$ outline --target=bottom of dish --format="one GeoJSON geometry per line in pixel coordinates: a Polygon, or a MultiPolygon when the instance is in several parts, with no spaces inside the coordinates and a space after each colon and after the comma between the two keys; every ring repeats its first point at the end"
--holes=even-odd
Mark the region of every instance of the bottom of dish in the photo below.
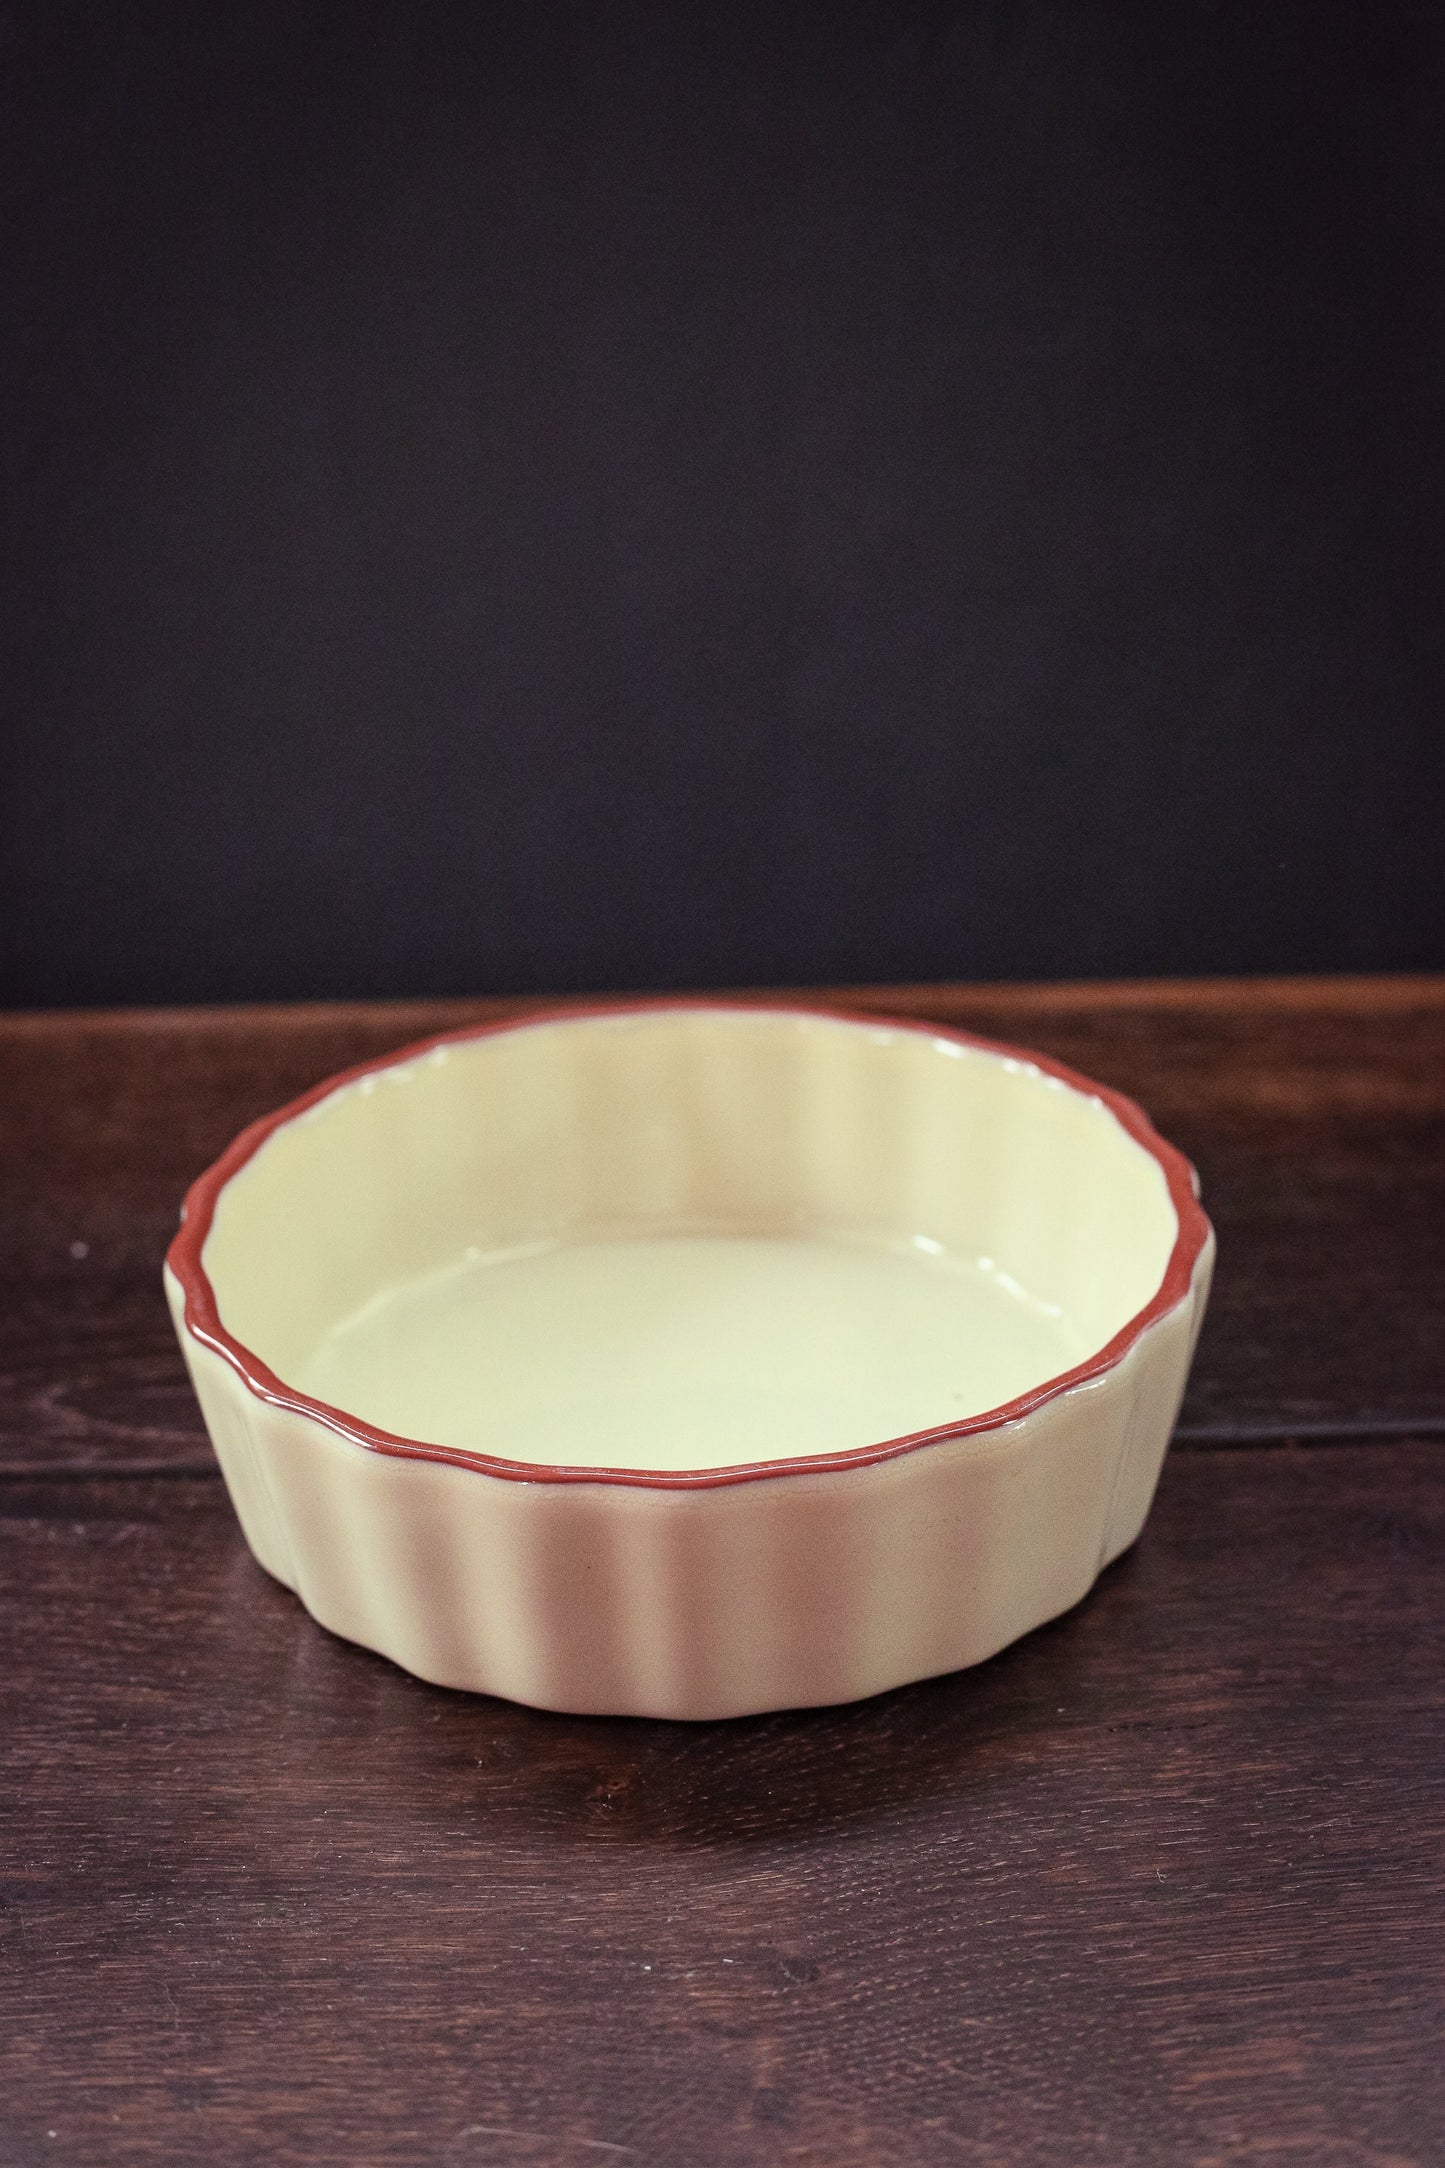
{"type": "Polygon", "coordinates": [[[1059,1374],[1092,1352],[1066,1318],[1032,1297],[985,1258],[960,1258],[925,1240],[891,1246],[837,1238],[683,1235],[555,1243],[500,1254],[472,1252],[444,1269],[382,1291],[318,1342],[297,1380],[306,1392],[381,1429],[428,1443],[525,1462],[650,1470],[711,1468],[846,1450],[983,1414],[1059,1374]]]}

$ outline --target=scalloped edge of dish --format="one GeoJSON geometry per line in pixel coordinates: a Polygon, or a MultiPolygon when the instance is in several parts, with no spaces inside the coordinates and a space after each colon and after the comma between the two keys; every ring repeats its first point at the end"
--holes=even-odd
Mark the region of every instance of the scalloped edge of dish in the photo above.
{"type": "Polygon", "coordinates": [[[370,1453],[470,1468],[498,1478],[531,1483],[595,1483],[686,1490],[867,1467],[955,1439],[978,1437],[1016,1423],[1044,1405],[1117,1369],[1147,1330],[1190,1296],[1199,1260],[1212,1240],[1212,1229],[1200,1203],[1198,1177],[1187,1157],[1160,1135],[1137,1102],[1035,1051],[924,1021],[825,1005],[720,999],[664,999],[574,1004],[438,1033],[330,1076],[296,1098],[246,1127],[186,1191],[180,1226],[167,1251],[166,1266],[182,1291],[184,1329],[228,1364],[259,1401],[306,1417],[370,1453]],[[275,1132],[362,1078],[411,1064],[436,1048],[572,1022],[634,1016],[718,1012],[796,1016],[918,1035],[1020,1063],[1107,1107],[1129,1136],[1159,1164],[1177,1220],[1177,1234],[1158,1289],[1098,1352],[1006,1403],[969,1418],[830,1454],[786,1457],[693,1470],[647,1470],[514,1461],[394,1434],[289,1385],[226,1328],[202,1255],[221,1192],[275,1132]]]}

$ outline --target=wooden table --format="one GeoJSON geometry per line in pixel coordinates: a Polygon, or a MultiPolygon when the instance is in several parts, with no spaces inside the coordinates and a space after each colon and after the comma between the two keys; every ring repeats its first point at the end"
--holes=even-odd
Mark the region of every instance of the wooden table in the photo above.
{"type": "Polygon", "coordinates": [[[1217,1290],[1179,1432],[1145,1538],[1077,1611],[977,1670],[845,1709],[701,1727],[559,1718],[432,1689],[323,1632],[249,1560],[235,1529],[161,1308],[158,1265],[184,1184],[243,1122],[335,1067],[500,1003],[29,1017],[0,1022],[4,1139],[0,1405],[5,1847],[0,1863],[0,2163],[865,2164],[1420,2164],[1445,2163],[1445,1465],[1445,980],[1066,988],[925,988],[850,997],[1035,1044],[1139,1096],[1199,1165],[1222,1245],[1217,1290]]]}

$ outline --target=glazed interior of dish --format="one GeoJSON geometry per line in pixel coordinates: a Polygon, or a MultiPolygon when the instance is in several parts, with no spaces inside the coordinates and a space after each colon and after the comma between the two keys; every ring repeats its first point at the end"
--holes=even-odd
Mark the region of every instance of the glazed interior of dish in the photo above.
{"type": "Polygon", "coordinates": [[[394,1436],[526,1463],[647,1470],[717,1468],[849,1450],[979,1416],[1037,1389],[1105,1347],[1158,1290],[1179,1229],[1161,1166],[1102,1102],[1027,1062],[924,1031],[782,1010],[678,1008],[561,1019],[446,1044],[345,1085],[276,1129],[222,1189],[202,1256],[224,1327],[287,1385],[394,1436]]]}

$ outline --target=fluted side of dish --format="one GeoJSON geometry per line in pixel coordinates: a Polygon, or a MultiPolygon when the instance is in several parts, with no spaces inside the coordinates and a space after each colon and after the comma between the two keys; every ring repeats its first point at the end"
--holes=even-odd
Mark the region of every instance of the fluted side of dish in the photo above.
{"type": "Polygon", "coordinates": [[[528,1480],[426,1455],[374,1450],[286,1400],[270,1398],[187,1325],[183,1286],[170,1268],[165,1281],[181,1345],[244,1534],[257,1559],[329,1630],[384,1654],[424,1680],[561,1711],[697,1719],[846,1701],[978,1662],[1082,1599],[1102,1569],[1141,1533],[1177,1413],[1208,1290],[1215,1245],[1206,1232],[1185,1286],[1110,1365],[999,1426],[929,1441],[874,1463],[813,1472],[801,1466],[699,1489],[613,1482],[528,1480]]]}

